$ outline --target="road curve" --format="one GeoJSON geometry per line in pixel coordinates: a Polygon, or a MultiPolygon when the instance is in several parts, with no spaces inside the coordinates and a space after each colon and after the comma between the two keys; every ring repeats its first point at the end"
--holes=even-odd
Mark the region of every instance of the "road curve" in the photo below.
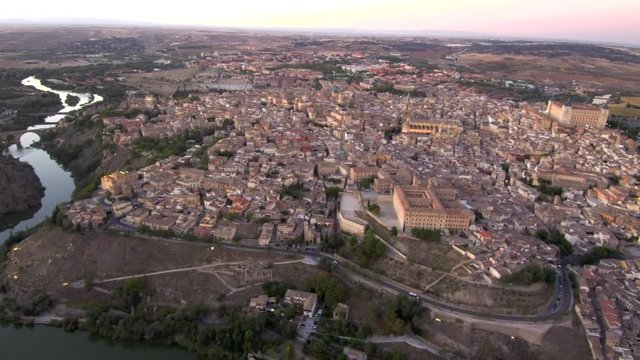
{"type": "MultiPolygon", "coordinates": [[[[527,315],[488,314],[446,303],[432,297],[427,296],[423,294],[413,294],[420,300],[424,306],[436,309],[442,311],[474,317],[481,319],[487,319],[503,321],[532,323],[550,321],[555,319],[563,315],[570,310],[572,303],[572,291],[565,265],[561,270],[560,282],[556,288],[556,295],[562,287],[564,290],[560,305],[554,309],[549,309],[542,314],[527,315]]],[[[268,248],[257,246],[238,245],[225,243],[220,246],[237,249],[246,249],[252,251],[267,251],[283,253],[297,253],[306,254],[313,253],[320,258],[330,260],[332,264],[347,272],[354,274],[343,261],[327,253],[311,251],[304,251],[300,248],[298,251],[278,249],[270,247],[268,248]]],[[[375,284],[377,287],[391,290],[409,297],[411,292],[405,288],[398,286],[387,280],[378,278],[373,278],[362,273],[358,273],[357,276],[364,278],[371,284],[375,284]]]]}
{"type": "MultiPolygon", "coordinates": [[[[448,312],[455,315],[464,315],[468,317],[474,317],[480,320],[484,319],[497,321],[531,323],[552,321],[564,315],[570,310],[573,303],[572,289],[567,272],[566,264],[560,270],[560,279],[556,288],[556,294],[559,295],[559,289],[563,288],[563,296],[559,296],[561,300],[557,307],[551,308],[541,314],[525,315],[490,314],[476,311],[466,308],[443,302],[435,298],[421,294],[413,294],[415,298],[419,299],[423,306],[444,312],[448,312]]],[[[325,259],[331,262],[333,267],[337,267],[346,272],[366,280],[370,284],[382,289],[386,289],[409,297],[411,293],[408,288],[399,286],[383,278],[374,278],[363,273],[354,273],[345,262],[328,253],[318,252],[314,249],[296,248],[284,248],[241,245],[220,242],[217,246],[245,251],[282,253],[287,254],[297,254],[311,256],[316,256],[321,259],[325,259]]],[[[185,240],[169,239],[145,235],[145,237],[157,240],[179,243],[185,240]]]]}

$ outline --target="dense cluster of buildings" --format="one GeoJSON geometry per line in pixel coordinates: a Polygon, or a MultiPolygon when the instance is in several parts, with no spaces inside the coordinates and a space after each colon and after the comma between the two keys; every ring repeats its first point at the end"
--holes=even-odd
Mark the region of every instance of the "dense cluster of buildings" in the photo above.
{"type": "Polygon", "coordinates": [[[589,343],[597,359],[604,359],[605,354],[609,359],[631,359],[640,352],[640,260],[636,259],[629,260],[602,260],[596,265],[584,266],[579,274],[580,294],[582,301],[577,304],[577,311],[580,319],[585,329],[589,343]]]}
{"type": "MultiPolygon", "coordinates": [[[[454,250],[475,261],[469,269],[491,283],[533,262],[557,266],[559,247],[542,242],[535,235],[538,230],[555,229],[573,246],[574,254],[581,255],[598,246],[621,248],[627,257],[634,257],[640,231],[640,161],[636,143],[616,130],[605,128],[608,109],[575,104],[529,104],[489,98],[457,83],[460,74],[447,70],[429,71],[402,63],[390,63],[365,52],[347,53],[332,52],[294,53],[285,54],[211,54],[189,61],[189,66],[201,68],[208,73],[194,80],[194,84],[227,91],[222,93],[200,93],[196,97],[158,101],[144,94],[131,94],[127,101],[158,110],[129,119],[123,116],[105,118],[105,139],[122,148],[143,137],[174,137],[191,130],[208,129],[201,143],[191,143],[185,155],[169,157],[135,171],[111,173],[102,178],[101,189],[113,196],[112,211],[125,224],[225,240],[251,241],[262,246],[292,242],[315,244],[338,229],[360,235],[367,226],[357,213],[367,209],[360,190],[390,197],[391,222],[407,235],[412,228],[441,229],[454,250]],[[321,70],[300,68],[302,64],[332,63],[349,60],[342,68],[350,81],[328,80],[321,70]],[[381,84],[391,84],[396,91],[425,92],[425,97],[406,98],[391,91],[376,91],[381,84]],[[340,204],[327,197],[335,187],[342,193],[340,204]],[[217,71],[232,72],[232,78],[221,77],[217,71]]],[[[606,341],[612,348],[628,346],[638,328],[636,259],[619,266],[605,260],[594,268],[585,268],[586,290],[595,292],[606,319],[606,341]]],[[[67,215],[75,223],[99,226],[104,216],[94,202],[78,202],[68,206],[67,215]]],[[[314,310],[314,299],[303,294],[288,293],[288,301],[302,304],[306,312],[314,310]]],[[[585,323],[595,315],[589,301],[583,301],[580,310],[585,323]]],[[[268,307],[272,298],[257,298],[255,306],[268,307]]]]}

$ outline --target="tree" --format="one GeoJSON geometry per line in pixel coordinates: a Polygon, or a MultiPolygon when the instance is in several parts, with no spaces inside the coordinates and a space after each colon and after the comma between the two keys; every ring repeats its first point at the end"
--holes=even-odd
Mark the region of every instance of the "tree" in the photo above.
{"type": "Polygon", "coordinates": [[[441,240],[441,231],[436,229],[413,228],[412,227],[411,232],[412,236],[414,236],[422,240],[433,242],[437,242],[441,240]]]}
{"type": "Polygon", "coordinates": [[[375,234],[372,230],[368,230],[365,234],[364,240],[360,244],[356,246],[356,254],[359,260],[361,266],[366,267],[372,262],[380,258],[386,254],[387,249],[385,244],[377,238],[375,234]]]}
{"type": "Polygon", "coordinates": [[[555,283],[556,277],[555,271],[551,268],[535,264],[529,264],[520,270],[511,274],[502,277],[500,281],[504,284],[510,284],[529,285],[543,281],[549,285],[553,285],[555,283]]]}
{"type": "Polygon", "coordinates": [[[328,187],[325,191],[325,192],[327,199],[337,199],[341,190],[340,189],[339,187],[328,187]]]}
{"type": "Polygon", "coordinates": [[[536,237],[548,244],[552,244],[557,246],[564,255],[569,255],[573,252],[572,246],[562,233],[555,229],[553,229],[549,232],[543,229],[536,230],[536,237]]]}
{"type": "Polygon", "coordinates": [[[395,226],[394,225],[391,229],[391,235],[394,236],[394,237],[398,235],[398,228],[395,226]]]}
{"type": "Polygon", "coordinates": [[[114,291],[113,295],[113,299],[114,303],[122,308],[127,309],[131,309],[131,311],[142,302],[143,294],[145,287],[145,281],[141,278],[131,278],[126,280],[125,280],[124,284],[120,286],[114,291]]]}
{"type": "Polygon", "coordinates": [[[373,176],[369,176],[371,177],[367,177],[361,180],[359,183],[361,189],[369,189],[371,185],[374,181],[375,177],[373,176]]]}
{"type": "Polygon", "coordinates": [[[600,260],[609,258],[618,259],[622,259],[622,252],[616,249],[609,248],[605,247],[596,246],[580,257],[579,260],[582,265],[593,265],[599,263],[600,260]]]}
{"type": "Polygon", "coordinates": [[[284,309],[283,314],[284,316],[287,320],[292,319],[295,317],[296,313],[296,309],[293,307],[288,307],[284,309]]]}
{"type": "Polygon", "coordinates": [[[608,177],[608,178],[610,185],[616,186],[620,184],[620,182],[621,178],[619,176],[615,175],[612,175],[608,177]]]}
{"type": "Polygon", "coordinates": [[[317,354],[321,354],[324,353],[325,349],[325,344],[320,340],[314,340],[311,344],[311,348],[313,352],[317,354]]]}
{"type": "Polygon", "coordinates": [[[276,300],[279,301],[283,298],[285,294],[288,289],[296,289],[295,285],[286,282],[274,281],[271,281],[263,283],[262,288],[269,297],[276,297],[276,300]]]}
{"type": "Polygon", "coordinates": [[[339,234],[333,234],[327,237],[327,239],[321,243],[320,247],[321,251],[335,251],[343,247],[345,243],[342,236],[339,234]]]}
{"type": "Polygon", "coordinates": [[[417,299],[410,298],[403,295],[399,295],[394,298],[378,304],[374,310],[378,319],[383,321],[389,331],[394,334],[402,334],[406,332],[407,327],[411,327],[415,333],[421,331],[415,325],[415,319],[422,315],[423,309],[417,299]]]}
{"type": "Polygon", "coordinates": [[[380,207],[379,205],[375,203],[372,203],[368,205],[368,211],[375,215],[379,215],[380,213],[380,207]]]}
{"type": "Polygon", "coordinates": [[[473,210],[475,215],[475,218],[476,222],[479,222],[483,220],[484,218],[483,213],[477,210],[473,210]]]}
{"type": "Polygon", "coordinates": [[[293,344],[290,343],[286,345],[285,352],[285,360],[293,360],[294,358],[294,348],[293,344]]]}
{"type": "Polygon", "coordinates": [[[536,238],[537,236],[540,240],[545,241],[549,238],[549,233],[544,229],[540,229],[536,231],[536,238]]]}
{"type": "Polygon", "coordinates": [[[346,298],[346,288],[339,281],[332,277],[328,276],[318,276],[308,279],[305,283],[305,287],[308,291],[317,293],[319,300],[324,302],[327,309],[332,309],[339,302],[343,302],[346,298]]]}

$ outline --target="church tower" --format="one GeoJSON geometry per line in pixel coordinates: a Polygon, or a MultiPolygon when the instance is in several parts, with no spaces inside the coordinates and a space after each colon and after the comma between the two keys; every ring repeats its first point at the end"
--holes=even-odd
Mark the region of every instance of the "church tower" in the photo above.
{"type": "Polygon", "coordinates": [[[408,95],[407,97],[403,113],[401,116],[401,120],[402,132],[409,132],[410,128],[411,110],[411,105],[410,100],[408,95]]]}

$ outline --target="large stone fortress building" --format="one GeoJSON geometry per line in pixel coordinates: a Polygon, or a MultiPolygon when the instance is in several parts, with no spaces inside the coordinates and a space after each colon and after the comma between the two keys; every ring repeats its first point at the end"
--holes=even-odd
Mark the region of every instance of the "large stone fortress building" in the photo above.
{"type": "Polygon", "coordinates": [[[609,110],[605,108],[600,108],[587,105],[581,105],[563,104],[553,101],[549,101],[546,113],[553,120],[557,121],[560,125],[573,127],[584,128],[590,127],[591,128],[603,129],[605,127],[609,114],[609,110]]]}
{"type": "Polygon", "coordinates": [[[455,207],[457,194],[455,189],[443,189],[433,188],[429,186],[395,186],[393,193],[393,205],[398,217],[399,222],[403,230],[408,230],[414,228],[466,230],[475,219],[473,212],[465,209],[455,207]]]}

